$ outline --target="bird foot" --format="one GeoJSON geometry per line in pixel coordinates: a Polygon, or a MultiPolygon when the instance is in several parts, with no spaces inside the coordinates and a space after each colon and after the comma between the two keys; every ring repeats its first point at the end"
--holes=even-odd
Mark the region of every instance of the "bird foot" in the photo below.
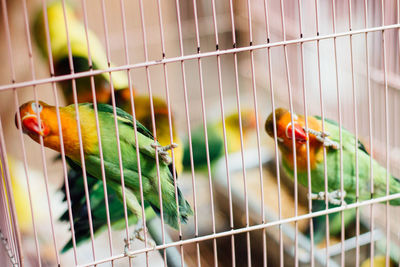
{"type": "Polygon", "coordinates": [[[145,232],[143,225],[139,227],[140,228],[135,229],[134,234],[135,238],[141,240],[142,242],[146,242],[147,245],[151,247],[155,247],[155,243],[152,240],[148,239],[147,242],[144,236],[145,232]]]}
{"type": "Polygon", "coordinates": [[[131,236],[131,237],[128,238],[130,239],[124,238],[124,244],[125,242],[124,249],[124,255],[132,258],[136,257],[135,255],[131,255],[129,251],[129,247],[132,242],[134,241],[135,237],[131,236]]]}
{"type": "Polygon", "coordinates": [[[156,143],[154,143],[150,145],[159,152],[158,153],[163,161],[167,164],[169,165],[172,161],[172,160],[169,155],[168,151],[172,149],[173,148],[177,148],[178,146],[178,144],[174,143],[168,144],[170,145],[162,146],[156,143]]]}
{"type": "MultiPolygon", "coordinates": [[[[343,195],[343,199],[346,195],[346,192],[344,191],[337,190],[335,191],[330,192],[327,194],[329,203],[330,203],[334,205],[346,205],[346,201],[345,203],[344,199],[342,203],[341,198],[343,195]]],[[[313,200],[324,200],[326,199],[325,194],[325,192],[321,192],[317,193],[312,193],[311,195],[307,196],[313,200]]]]}
{"type": "Polygon", "coordinates": [[[124,244],[125,242],[124,251],[124,255],[130,257],[136,257],[135,255],[131,255],[129,251],[129,247],[132,242],[136,239],[140,240],[148,245],[149,247],[154,248],[155,248],[156,244],[151,240],[146,240],[145,236],[144,238],[145,231],[143,226],[138,227],[140,228],[135,229],[134,234],[133,236],[129,237],[129,239],[124,238],[124,244]]]}
{"type": "Polygon", "coordinates": [[[328,132],[316,131],[312,129],[308,128],[307,131],[304,127],[303,129],[310,134],[312,134],[317,137],[315,138],[319,141],[326,147],[331,147],[334,149],[339,149],[340,145],[338,143],[334,141],[327,137],[330,135],[328,132]]]}

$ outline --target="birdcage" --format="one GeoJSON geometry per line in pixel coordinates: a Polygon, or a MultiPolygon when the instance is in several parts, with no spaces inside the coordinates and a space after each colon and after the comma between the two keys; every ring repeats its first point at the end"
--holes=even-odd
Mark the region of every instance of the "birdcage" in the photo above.
{"type": "Polygon", "coordinates": [[[1,0],[0,57],[4,63],[0,77],[0,160],[1,172],[0,195],[0,266],[322,266],[392,266],[400,264],[399,211],[395,204],[400,197],[400,191],[390,186],[398,183],[400,154],[399,124],[397,117],[400,83],[400,0],[290,1],[255,0],[239,1],[161,1],[57,0],[13,1],[1,0]],[[281,131],[276,108],[284,108],[291,114],[285,131],[281,131]],[[268,117],[272,119],[273,130],[269,137],[264,126],[268,117]],[[299,117],[306,121],[303,127],[294,129],[299,117]],[[316,120],[322,129],[312,128],[316,120]],[[327,194],[339,192],[333,200],[327,194]],[[327,129],[334,129],[330,138],[327,129]]]}

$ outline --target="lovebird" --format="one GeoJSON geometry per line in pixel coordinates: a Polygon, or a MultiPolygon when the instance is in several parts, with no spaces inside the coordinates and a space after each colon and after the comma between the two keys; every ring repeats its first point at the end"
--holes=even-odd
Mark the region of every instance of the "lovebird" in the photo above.
{"type": "MultiPolygon", "coordinates": [[[[88,28],[88,36],[92,67],[89,66],[89,55],[85,27],[83,23],[77,16],[73,7],[65,0],[65,11],[68,29],[68,35],[70,43],[74,70],[75,73],[92,70],[108,69],[108,65],[106,53],[103,45],[95,34],[88,28]]],[[[64,14],[62,1],[53,1],[47,5],[47,15],[52,56],[54,64],[55,75],[65,75],[71,73],[69,61],[67,33],[64,18],[64,14]]],[[[45,18],[41,9],[34,18],[33,31],[36,43],[44,58],[48,59],[48,53],[46,35],[46,30],[44,22],[45,18]]],[[[110,77],[109,73],[104,73],[94,76],[97,102],[106,103],[110,100],[111,95],[110,84],[110,77]]],[[[92,102],[92,95],[90,77],[75,79],[78,99],[78,103],[88,102],[92,102]]],[[[123,71],[112,72],[112,82],[115,90],[123,89],[128,87],[128,82],[127,73],[123,71]]],[[[68,104],[73,104],[73,91],[72,80],[66,80],[60,82],[61,87],[65,98],[68,104]]]]}
{"type": "MultiPolygon", "coordinates": [[[[222,121],[207,123],[207,130],[209,151],[210,163],[211,165],[224,155],[224,143],[222,126],[222,121]]],[[[200,125],[191,132],[192,141],[193,157],[194,166],[196,170],[202,170],[207,168],[207,163],[206,144],[203,125],[200,125]]],[[[239,116],[237,111],[226,116],[225,119],[228,153],[234,153],[240,151],[240,139],[239,116]]],[[[254,111],[249,109],[242,109],[241,113],[243,136],[243,141],[245,142],[250,133],[255,130],[256,123],[254,111]]],[[[183,165],[185,169],[191,169],[189,141],[185,141],[184,148],[183,165]]]]}
{"type": "MultiPolygon", "coordinates": [[[[278,107],[275,111],[275,116],[278,146],[282,156],[282,168],[285,174],[289,177],[294,178],[294,166],[292,142],[292,138],[294,138],[296,147],[297,171],[298,182],[304,186],[308,187],[307,172],[307,152],[306,143],[308,138],[310,148],[310,162],[312,199],[319,200],[325,200],[323,149],[324,145],[327,150],[326,156],[327,166],[328,188],[328,195],[329,203],[333,205],[341,205],[340,199],[342,194],[346,203],[352,203],[356,201],[356,185],[355,146],[356,142],[358,146],[359,197],[359,201],[371,199],[370,186],[370,156],[360,141],[355,139],[354,135],[348,131],[342,128],[343,176],[344,192],[340,192],[340,158],[339,127],[337,123],[328,119],[324,119],[325,133],[322,132],[322,122],[320,117],[314,116],[308,116],[308,137],[305,128],[305,121],[304,116],[293,114],[293,118],[294,126],[291,122],[291,115],[288,110],[278,107]],[[294,127],[294,136],[292,131],[294,127]]],[[[374,197],[381,197],[386,196],[386,169],[373,159],[374,191],[374,197]]],[[[400,181],[389,174],[389,192],[392,194],[400,192],[400,181]]],[[[273,113],[271,113],[267,119],[265,125],[265,129],[269,136],[274,138],[274,132],[273,113]]],[[[330,221],[336,220],[338,224],[333,224],[331,231],[336,231],[340,232],[340,217],[339,213],[334,213],[339,217],[330,216],[330,221]]],[[[345,221],[350,222],[355,213],[353,209],[344,211],[345,215],[345,221]]],[[[390,205],[400,205],[400,199],[395,199],[390,201],[390,205]]],[[[316,210],[325,209],[325,207],[318,207],[318,202],[312,205],[317,206],[316,210]]]]}
{"type": "MultiPolygon", "coordinates": [[[[157,148],[159,155],[159,167],[161,181],[164,221],[177,230],[179,221],[186,223],[189,216],[193,214],[190,204],[186,201],[178,187],[179,218],[175,198],[175,191],[171,167],[171,160],[165,148],[155,141],[151,133],[141,124],[137,122],[139,152],[143,183],[143,190],[145,206],[151,206],[155,213],[159,214],[160,208],[158,193],[158,183],[155,152],[157,148]]],[[[125,183],[125,191],[128,209],[139,219],[141,218],[140,193],[137,160],[132,116],[117,107],[117,117],[125,183]]],[[[60,152],[60,138],[58,134],[58,124],[56,116],[56,108],[40,101],[38,105],[33,100],[20,106],[20,113],[23,131],[35,141],[39,142],[39,136],[43,136],[44,146],[60,152]],[[36,114],[40,114],[40,125],[36,114]]],[[[120,182],[120,172],[113,112],[113,108],[106,104],[97,104],[107,184],[116,192],[118,198],[122,201],[122,188],[120,182]]],[[[94,108],[92,103],[82,103],[78,105],[81,127],[85,160],[86,170],[93,178],[101,179],[101,165],[99,156],[94,108]]],[[[59,108],[63,133],[63,138],[66,157],[74,164],[81,166],[77,128],[75,117],[75,104],[59,108]]]]}
{"type": "MultiPolygon", "coordinates": [[[[69,185],[73,218],[74,218],[74,227],[77,245],[90,239],[90,232],[85,192],[83,188],[83,180],[82,169],[69,161],[71,169],[68,174],[69,185]]],[[[104,195],[103,182],[87,174],[87,178],[90,195],[90,199],[92,214],[93,230],[95,234],[107,229],[107,222],[105,200],[104,195]]],[[[161,145],[168,145],[170,141],[167,104],[161,98],[153,97],[154,110],[156,119],[157,139],[161,145]]],[[[108,202],[110,207],[110,222],[115,230],[123,229],[125,226],[125,216],[123,206],[121,202],[118,198],[113,188],[107,185],[108,202]]],[[[146,128],[152,129],[149,96],[139,96],[134,93],[134,97],[137,120],[141,121],[146,128]]],[[[116,92],[116,102],[119,107],[131,114],[130,89],[125,89],[116,92]]],[[[180,140],[176,133],[174,122],[172,117],[173,142],[179,144],[174,150],[177,174],[179,175],[182,170],[182,148],[180,140]]],[[[145,208],[147,222],[156,216],[151,207],[145,208]]],[[[128,223],[131,225],[138,223],[137,217],[129,211],[128,223]]],[[[68,210],[60,217],[60,220],[69,223],[69,217],[68,210]]],[[[65,252],[73,246],[71,238],[61,251],[65,252]]],[[[64,193],[64,202],[67,201],[65,193],[65,183],[60,191],[64,193]]]]}

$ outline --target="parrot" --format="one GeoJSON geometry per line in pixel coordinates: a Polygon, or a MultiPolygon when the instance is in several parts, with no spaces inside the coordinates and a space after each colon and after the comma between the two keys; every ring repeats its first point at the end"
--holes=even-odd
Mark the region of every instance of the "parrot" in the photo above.
{"type": "MultiPolygon", "coordinates": [[[[179,219],[175,198],[175,191],[170,158],[167,151],[171,146],[163,147],[155,141],[152,135],[141,123],[136,121],[138,136],[145,208],[151,207],[156,214],[160,214],[160,206],[158,194],[158,185],[155,153],[157,149],[160,158],[159,165],[162,193],[164,221],[173,228],[177,229],[179,221],[186,224],[189,216],[193,214],[190,204],[186,201],[178,187],[179,219]]],[[[120,109],[116,108],[125,182],[125,192],[127,205],[131,213],[139,220],[142,216],[139,202],[140,196],[138,170],[132,116],[120,109]]],[[[60,139],[58,133],[58,125],[56,117],[56,108],[40,101],[38,103],[31,101],[19,106],[23,132],[29,136],[35,141],[39,143],[39,136],[43,137],[44,146],[60,152],[60,139]],[[37,116],[40,115],[40,126],[37,116]]],[[[122,187],[120,183],[120,177],[119,162],[116,144],[116,134],[114,124],[113,107],[107,104],[97,104],[98,114],[100,124],[104,161],[107,180],[107,185],[113,189],[117,197],[122,200],[122,187]]],[[[81,128],[82,134],[86,170],[89,175],[96,179],[101,180],[101,165],[99,156],[94,109],[93,103],[81,103],[77,106],[80,116],[80,124],[86,126],[81,128]]],[[[77,165],[81,167],[81,163],[75,116],[75,104],[59,108],[62,124],[65,153],[71,165],[77,165]]],[[[82,194],[81,190],[70,194],[82,194]]],[[[98,201],[95,205],[101,205],[98,201]]]]}
{"type": "MultiPolygon", "coordinates": [[[[68,31],[74,70],[75,73],[92,70],[102,70],[114,66],[108,64],[106,53],[102,44],[94,32],[88,30],[88,37],[92,66],[89,66],[89,55],[85,27],[78,17],[73,7],[65,0],[65,14],[67,21],[68,31]]],[[[68,41],[64,18],[64,11],[62,1],[53,1],[47,5],[47,23],[48,23],[52,57],[53,58],[55,75],[66,75],[71,73],[69,61],[68,41]]],[[[34,19],[33,28],[34,38],[38,47],[45,59],[48,59],[45,22],[45,18],[41,9],[34,19]]],[[[110,99],[111,95],[110,84],[110,73],[102,73],[94,77],[96,93],[96,99],[101,103],[107,103],[110,99]]],[[[78,103],[87,102],[92,102],[92,95],[90,77],[84,77],[75,79],[78,99],[78,103]]],[[[112,72],[112,83],[115,90],[123,89],[128,87],[128,80],[127,73],[123,71],[112,72]]],[[[68,104],[74,103],[73,94],[73,86],[71,80],[60,81],[61,87],[65,98],[68,104]]]]}
{"type": "MultiPolygon", "coordinates": [[[[306,142],[309,141],[310,153],[311,187],[312,195],[307,197],[313,198],[313,211],[325,209],[325,203],[317,202],[328,198],[330,207],[338,206],[344,204],[340,200],[342,195],[346,203],[352,203],[356,201],[356,185],[355,146],[357,142],[358,150],[359,193],[359,200],[366,200],[371,198],[370,187],[370,156],[363,144],[348,131],[342,128],[343,174],[344,191],[340,192],[340,147],[339,126],[334,120],[324,119],[324,132],[322,132],[322,119],[317,116],[308,116],[308,136],[305,127],[305,117],[292,114],[287,110],[282,108],[276,108],[275,113],[276,130],[278,145],[281,154],[283,172],[289,177],[294,178],[294,169],[292,139],[294,137],[296,148],[297,176],[298,182],[304,186],[308,187],[307,164],[307,153],[306,142]],[[327,173],[328,187],[328,195],[325,197],[323,151],[324,145],[326,149],[327,173]],[[293,116],[293,126],[291,121],[293,116]]],[[[372,158],[374,181],[374,197],[386,196],[386,174],[387,170],[372,158]]],[[[329,214],[329,219],[332,224],[330,228],[330,234],[340,234],[341,226],[340,213],[329,214]]],[[[389,190],[391,194],[400,192],[400,181],[389,174],[389,190]]],[[[274,138],[274,120],[272,112],[265,122],[265,130],[270,137],[274,138]]],[[[351,223],[355,216],[355,209],[344,210],[345,224],[351,223]]],[[[324,227],[319,227],[320,232],[316,232],[316,242],[325,232],[324,227]]],[[[390,205],[400,205],[400,199],[390,200],[390,205]]],[[[322,219],[316,216],[315,220],[322,219]]]]}
{"type": "MultiPolygon", "coordinates": [[[[209,152],[210,162],[211,164],[215,163],[218,159],[224,155],[224,148],[223,129],[222,121],[207,123],[207,129],[209,152]]],[[[201,125],[193,130],[191,134],[192,140],[193,162],[196,170],[202,170],[207,168],[207,158],[205,140],[204,129],[201,125]]],[[[225,116],[225,121],[227,141],[227,146],[228,153],[234,153],[240,151],[240,140],[239,116],[238,112],[234,112],[225,116]]],[[[243,138],[244,142],[252,130],[253,132],[256,127],[256,121],[254,111],[247,109],[242,109],[241,114],[242,122],[243,138]]],[[[190,169],[191,165],[190,156],[190,146],[188,140],[184,145],[183,162],[184,169],[190,169]]]]}
{"type": "MultiPolygon", "coordinates": [[[[76,241],[78,245],[84,241],[89,240],[90,235],[85,192],[84,193],[82,169],[69,161],[71,169],[68,174],[69,185],[73,218],[79,218],[74,220],[74,228],[76,235],[76,241]]],[[[96,234],[106,229],[107,223],[106,211],[103,184],[102,180],[99,180],[87,174],[87,178],[90,195],[90,200],[92,213],[93,229],[94,233],[96,234]]],[[[159,97],[153,97],[154,110],[157,133],[157,139],[161,145],[168,145],[170,140],[167,103],[159,97]]],[[[122,229],[125,225],[125,216],[122,204],[111,187],[107,186],[108,203],[111,211],[110,219],[113,229],[122,229]]],[[[136,119],[142,122],[146,128],[152,129],[152,125],[150,109],[149,97],[144,95],[136,95],[133,90],[136,113],[136,119]]],[[[131,114],[130,90],[128,88],[115,92],[117,105],[125,111],[131,114]]],[[[172,119],[173,141],[179,146],[174,149],[176,171],[179,176],[182,171],[182,150],[180,140],[176,133],[173,118],[172,119]]],[[[148,222],[156,216],[150,207],[146,209],[146,221],[148,222]]],[[[128,224],[137,224],[137,217],[129,211],[128,224]]],[[[67,209],[64,214],[60,217],[60,221],[69,222],[69,215],[67,209]]],[[[62,251],[65,252],[72,247],[72,238],[64,247],[62,251]]],[[[65,183],[60,190],[64,195],[64,202],[67,201],[65,192],[65,183]]]]}

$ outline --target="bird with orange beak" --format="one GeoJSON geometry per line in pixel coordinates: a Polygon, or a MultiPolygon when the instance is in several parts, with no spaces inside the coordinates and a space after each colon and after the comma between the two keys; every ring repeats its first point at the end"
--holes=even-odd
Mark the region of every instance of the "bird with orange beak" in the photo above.
{"type": "MultiPolygon", "coordinates": [[[[140,123],[136,122],[144,201],[145,205],[152,207],[155,212],[159,214],[160,209],[157,171],[160,173],[163,216],[167,224],[177,229],[179,221],[186,222],[192,210],[189,204],[184,198],[180,190],[178,189],[178,201],[175,200],[175,190],[171,165],[171,160],[165,148],[155,141],[151,133],[140,123]],[[156,164],[156,148],[160,159],[158,171],[156,164]]],[[[116,108],[120,145],[122,160],[127,205],[132,213],[141,219],[141,209],[138,199],[140,200],[140,189],[133,120],[132,116],[120,109],[116,108]]],[[[19,111],[20,120],[23,131],[38,143],[41,137],[45,146],[60,152],[60,141],[56,107],[48,105],[43,102],[37,103],[33,101],[21,105],[19,111]]],[[[119,164],[119,159],[113,107],[106,104],[98,104],[97,107],[107,185],[112,187],[122,201],[121,174],[119,164]]],[[[86,170],[88,174],[97,179],[102,179],[101,166],[94,108],[92,103],[80,103],[78,107],[86,170]]],[[[78,128],[76,120],[75,105],[68,106],[59,108],[65,153],[68,159],[78,166],[82,166],[78,133],[78,128]]],[[[16,118],[17,128],[19,125],[18,112],[16,118]]]]}
{"type": "MultiPolygon", "coordinates": [[[[282,156],[282,169],[288,177],[294,178],[294,161],[293,140],[294,138],[298,182],[304,186],[308,187],[308,179],[307,166],[308,162],[307,151],[307,140],[309,144],[309,157],[311,184],[312,212],[326,209],[325,201],[325,176],[323,147],[326,148],[327,177],[329,208],[334,207],[342,204],[341,200],[342,194],[345,202],[351,203],[356,201],[356,154],[355,147],[357,143],[358,157],[359,194],[359,200],[371,199],[370,184],[370,156],[363,145],[349,132],[342,128],[342,146],[340,147],[339,125],[335,121],[324,119],[324,133],[322,129],[322,121],[320,117],[314,116],[308,116],[308,127],[306,132],[305,116],[291,114],[287,109],[279,108],[275,110],[275,123],[272,112],[265,123],[266,131],[270,137],[275,138],[274,128],[276,124],[276,135],[278,146],[282,156]],[[341,187],[340,156],[340,149],[342,149],[343,169],[343,180],[344,192],[340,191],[341,187]]],[[[386,176],[387,170],[372,159],[374,187],[374,197],[381,197],[386,195],[386,176]]],[[[326,237],[326,229],[325,216],[314,217],[314,243],[320,243],[326,237]]],[[[340,235],[342,227],[342,217],[340,212],[329,214],[329,232],[331,236],[340,235]]],[[[400,193],[400,181],[389,174],[389,194],[400,193]]],[[[350,224],[356,217],[355,209],[344,210],[344,227],[350,224]]],[[[400,205],[400,198],[389,201],[393,205],[400,205]]]]}
{"type": "MultiPolygon", "coordinates": [[[[287,110],[282,108],[275,109],[275,122],[272,112],[268,117],[265,124],[266,131],[270,137],[274,138],[274,128],[276,123],[276,137],[278,142],[278,146],[282,156],[282,164],[284,172],[290,177],[294,178],[294,161],[293,138],[295,142],[295,150],[298,182],[304,186],[308,186],[307,165],[307,140],[309,143],[309,149],[310,155],[309,159],[311,175],[311,189],[314,194],[310,197],[314,199],[325,199],[325,188],[324,179],[325,175],[323,147],[326,147],[326,153],[328,189],[328,196],[329,202],[336,205],[341,204],[341,196],[345,197],[346,202],[356,202],[356,158],[355,145],[357,144],[358,150],[359,200],[371,199],[370,172],[370,156],[363,145],[348,131],[341,128],[342,144],[340,148],[340,136],[338,124],[331,120],[324,119],[324,128],[325,132],[322,132],[322,123],[321,118],[314,116],[308,116],[308,128],[306,133],[304,116],[292,114],[287,110]],[[340,191],[341,187],[340,154],[340,149],[342,150],[343,174],[343,180],[344,192],[340,191]]],[[[372,158],[374,189],[373,193],[375,197],[381,197],[386,196],[386,176],[387,170],[372,158]]],[[[391,195],[400,192],[400,184],[399,180],[389,174],[389,191],[391,195]]],[[[396,199],[389,201],[393,205],[400,205],[400,199],[396,199]]]]}

